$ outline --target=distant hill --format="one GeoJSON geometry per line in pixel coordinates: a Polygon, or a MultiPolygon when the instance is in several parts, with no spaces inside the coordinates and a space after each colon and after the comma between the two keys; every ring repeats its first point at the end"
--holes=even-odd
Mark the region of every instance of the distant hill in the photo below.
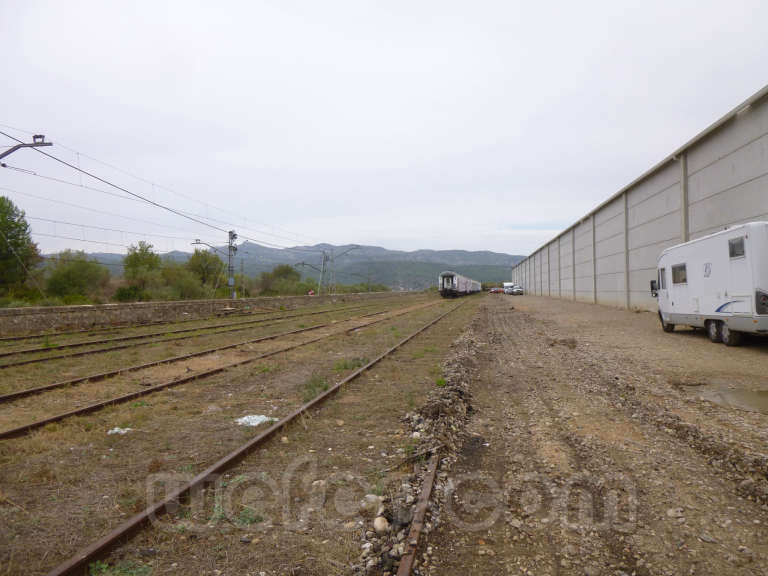
{"type": "MultiPolygon", "coordinates": [[[[487,251],[441,250],[418,250],[410,252],[385,249],[381,247],[348,245],[338,246],[323,244],[276,249],[248,242],[239,245],[235,260],[235,268],[239,273],[241,266],[247,275],[255,276],[264,271],[269,271],[279,264],[295,265],[303,261],[307,266],[299,268],[305,276],[317,278],[319,273],[311,267],[321,268],[323,250],[329,255],[340,255],[335,258],[337,283],[344,284],[367,282],[387,285],[394,289],[417,290],[436,285],[439,272],[446,270],[452,270],[482,282],[499,282],[510,279],[511,266],[522,260],[523,256],[487,251]]],[[[101,262],[110,264],[110,269],[115,276],[121,274],[122,255],[109,253],[94,253],[89,255],[101,262]]],[[[189,258],[190,253],[175,251],[163,254],[164,258],[182,262],[189,258]]],[[[225,252],[227,247],[219,247],[225,252]]]]}
{"type": "Polygon", "coordinates": [[[424,289],[437,285],[438,275],[444,270],[454,270],[464,275],[483,282],[502,282],[510,279],[510,267],[506,266],[480,264],[476,265],[450,265],[445,263],[435,262],[403,261],[369,261],[347,265],[337,269],[337,281],[347,283],[366,282],[369,275],[371,283],[385,284],[395,289],[424,289]]]}

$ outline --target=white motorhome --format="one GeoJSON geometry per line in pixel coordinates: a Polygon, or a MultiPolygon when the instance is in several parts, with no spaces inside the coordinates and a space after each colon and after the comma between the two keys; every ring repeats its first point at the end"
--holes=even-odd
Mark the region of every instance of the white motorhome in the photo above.
{"type": "Polygon", "coordinates": [[[651,291],[658,299],[659,316],[664,331],[671,332],[677,324],[706,329],[711,340],[731,346],[739,345],[743,333],[768,333],[768,222],[752,222],[737,226],[666,249],[659,258],[657,269],[657,280],[651,281],[651,291]]]}

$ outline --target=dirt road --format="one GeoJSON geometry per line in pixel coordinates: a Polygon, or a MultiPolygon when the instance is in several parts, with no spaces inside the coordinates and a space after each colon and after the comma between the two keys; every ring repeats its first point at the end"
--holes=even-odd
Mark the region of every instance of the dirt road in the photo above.
{"type": "Polygon", "coordinates": [[[478,343],[478,376],[472,387],[474,415],[468,425],[469,436],[446,482],[449,487],[439,522],[427,540],[429,558],[421,570],[431,574],[599,575],[634,574],[768,574],[768,416],[756,410],[768,386],[768,340],[736,349],[710,343],[701,332],[662,333],[654,315],[544,298],[489,296],[472,328],[478,343]]]}

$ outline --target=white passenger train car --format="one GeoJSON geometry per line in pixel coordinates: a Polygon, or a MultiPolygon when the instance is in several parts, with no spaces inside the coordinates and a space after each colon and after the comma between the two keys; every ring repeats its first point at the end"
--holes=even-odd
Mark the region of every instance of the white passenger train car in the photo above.
{"type": "Polygon", "coordinates": [[[452,271],[444,271],[439,274],[438,284],[440,295],[444,297],[453,297],[465,295],[481,291],[482,287],[480,282],[470,279],[452,271]]]}
{"type": "Polygon", "coordinates": [[[752,222],[737,226],[669,248],[663,252],[658,261],[657,280],[651,281],[651,291],[658,299],[659,316],[664,330],[671,333],[676,325],[686,325],[706,329],[711,340],[731,346],[740,344],[742,333],[768,333],[768,222],[752,222]]]}

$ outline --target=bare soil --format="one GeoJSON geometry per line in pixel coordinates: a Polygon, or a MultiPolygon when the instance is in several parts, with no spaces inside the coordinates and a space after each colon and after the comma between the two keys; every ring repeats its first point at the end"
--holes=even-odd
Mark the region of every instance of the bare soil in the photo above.
{"type": "Polygon", "coordinates": [[[474,411],[464,448],[450,474],[453,488],[438,527],[428,538],[430,556],[421,570],[430,574],[556,574],[560,575],[637,574],[766,574],[768,570],[765,446],[766,415],[704,402],[682,382],[707,382],[714,377],[752,386],[764,386],[768,347],[760,341],[739,350],[715,345],[693,331],[664,334],[653,314],[527,296],[520,298],[489,298],[474,331],[484,335],[480,376],[472,389],[474,411]]]}

